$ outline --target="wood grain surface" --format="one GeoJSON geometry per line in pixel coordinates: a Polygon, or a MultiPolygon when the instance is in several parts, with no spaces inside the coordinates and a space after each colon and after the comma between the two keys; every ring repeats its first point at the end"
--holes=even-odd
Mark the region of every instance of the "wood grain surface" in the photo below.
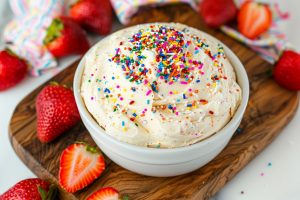
{"type": "MultiPolygon", "coordinates": [[[[250,100],[239,130],[234,136],[226,148],[211,162],[197,171],[184,175],[171,178],[156,178],[139,175],[126,170],[107,159],[107,168],[102,176],[89,186],[82,190],[72,194],[60,190],[60,199],[84,199],[96,190],[106,186],[116,187],[123,194],[128,194],[131,200],[168,200],[181,199],[206,200],[218,191],[252,159],[268,145],[280,132],[285,125],[291,120],[298,106],[298,93],[288,91],[280,87],[273,81],[268,72],[272,69],[272,66],[260,58],[252,51],[218,31],[207,28],[200,19],[197,13],[185,5],[176,5],[159,8],[143,8],[137,15],[132,18],[131,25],[144,22],[163,21],[172,21],[181,22],[205,31],[215,36],[231,48],[238,56],[244,64],[250,79],[250,100]]],[[[47,83],[45,83],[30,94],[18,105],[12,117],[10,125],[10,136],[12,145],[18,155],[22,160],[37,176],[58,183],[57,177],[59,166],[59,158],[62,151],[69,145],[77,141],[83,141],[95,145],[84,125],[80,123],[50,144],[41,144],[36,136],[36,122],[35,99],[37,95],[47,83]]],[[[52,80],[71,86],[77,63],[74,64],[56,76],[52,80]]]]}

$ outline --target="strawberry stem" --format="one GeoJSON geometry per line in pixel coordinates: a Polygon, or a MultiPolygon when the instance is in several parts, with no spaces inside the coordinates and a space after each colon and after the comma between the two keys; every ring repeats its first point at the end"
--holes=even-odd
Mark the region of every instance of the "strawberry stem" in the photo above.
{"type": "Polygon", "coordinates": [[[94,153],[92,154],[97,153],[98,153],[98,152],[97,148],[89,145],[87,145],[86,150],[89,152],[94,153]]]}
{"type": "Polygon", "coordinates": [[[46,45],[53,41],[57,38],[61,36],[61,32],[64,28],[64,24],[62,22],[59,18],[57,18],[53,20],[51,24],[47,29],[47,33],[45,39],[44,37],[44,41],[43,41],[45,45],[46,45]]]}
{"type": "Polygon", "coordinates": [[[38,191],[40,195],[42,200],[46,200],[47,196],[47,192],[40,186],[38,186],[38,191]]]}
{"type": "Polygon", "coordinates": [[[51,81],[50,84],[51,85],[55,86],[59,86],[59,83],[55,81],[51,81]]]}
{"type": "Polygon", "coordinates": [[[53,184],[51,184],[48,192],[47,192],[40,186],[38,186],[38,191],[40,195],[42,200],[55,200],[57,195],[57,187],[53,184]]]}
{"type": "Polygon", "coordinates": [[[124,195],[122,198],[122,200],[130,200],[129,196],[128,195],[124,195]]]}
{"type": "Polygon", "coordinates": [[[50,81],[49,85],[56,86],[61,86],[67,89],[73,90],[71,89],[73,88],[69,88],[66,84],[60,85],[58,82],[54,81],[50,81]]]}
{"type": "Polygon", "coordinates": [[[14,51],[7,47],[6,46],[5,50],[8,54],[12,56],[17,58],[22,61],[27,65],[27,69],[29,65],[28,61],[21,57],[18,56],[20,55],[17,55],[14,51]]]}
{"type": "Polygon", "coordinates": [[[98,149],[97,148],[97,147],[92,146],[86,143],[86,142],[77,141],[74,143],[79,144],[81,144],[86,146],[86,151],[87,151],[94,154],[95,153],[99,153],[98,149]]]}
{"type": "Polygon", "coordinates": [[[270,69],[266,71],[266,75],[269,77],[272,77],[273,75],[273,69],[270,69]]]}
{"type": "Polygon", "coordinates": [[[18,57],[16,53],[12,50],[9,48],[4,49],[8,52],[7,53],[11,55],[11,56],[18,57]]]}
{"type": "Polygon", "coordinates": [[[51,184],[47,197],[47,199],[45,200],[55,200],[58,192],[58,190],[56,186],[57,185],[51,184]]]}

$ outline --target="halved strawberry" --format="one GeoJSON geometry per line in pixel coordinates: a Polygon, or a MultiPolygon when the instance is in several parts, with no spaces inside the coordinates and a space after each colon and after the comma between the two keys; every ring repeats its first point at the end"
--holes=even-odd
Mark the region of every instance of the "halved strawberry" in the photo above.
{"type": "Polygon", "coordinates": [[[105,163],[103,155],[94,147],[84,144],[80,143],[76,143],[71,145],[63,151],[60,160],[59,178],[59,182],[62,188],[63,188],[67,191],[72,193],[84,188],[91,183],[101,175],[105,168],[105,163]]]}
{"type": "Polygon", "coordinates": [[[119,200],[119,192],[115,189],[111,187],[105,187],[107,188],[103,188],[97,191],[90,196],[89,196],[87,200],[119,200]]]}
{"type": "Polygon", "coordinates": [[[270,9],[268,5],[251,1],[246,1],[241,7],[238,14],[238,30],[244,35],[250,39],[254,39],[269,29],[271,25],[272,21],[272,14],[270,9]]]}

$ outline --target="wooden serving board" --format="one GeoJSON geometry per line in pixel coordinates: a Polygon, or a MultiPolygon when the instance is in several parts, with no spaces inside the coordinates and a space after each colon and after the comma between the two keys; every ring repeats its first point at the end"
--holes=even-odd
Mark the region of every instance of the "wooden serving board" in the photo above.
{"type": "MultiPolygon", "coordinates": [[[[158,200],[191,199],[198,200],[207,199],[218,191],[252,159],[268,145],[280,132],[293,116],[298,106],[298,93],[288,91],[278,86],[269,75],[272,66],[263,60],[252,51],[230,38],[217,31],[210,30],[201,23],[197,13],[186,7],[180,7],[182,15],[178,16],[176,7],[149,10],[147,15],[134,16],[132,24],[147,21],[179,21],[204,30],[217,37],[227,45],[238,55],[245,67],[249,76],[251,93],[249,104],[239,130],[234,136],[226,148],[211,162],[197,171],[185,175],[169,178],[156,178],[139,175],[124,169],[106,158],[107,168],[102,176],[89,186],[73,195],[60,189],[60,199],[84,199],[96,190],[106,186],[116,187],[123,194],[128,194],[131,200],[158,200]],[[172,14],[161,17],[166,11],[172,14]]],[[[83,141],[95,145],[84,125],[80,123],[55,141],[49,144],[41,144],[36,136],[36,122],[35,99],[37,95],[47,83],[45,83],[30,94],[18,105],[12,117],[10,125],[10,136],[11,142],[17,154],[28,167],[39,177],[58,183],[59,158],[62,151],[69,145],[77,141],[83,141]]],[[[73,76],[77,66],[77,62],[52,79],[62,84],[72,85],[73,76]]]]}

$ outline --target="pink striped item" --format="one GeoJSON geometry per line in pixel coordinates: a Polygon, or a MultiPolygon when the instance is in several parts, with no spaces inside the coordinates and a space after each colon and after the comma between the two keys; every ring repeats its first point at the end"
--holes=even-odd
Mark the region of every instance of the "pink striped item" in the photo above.
{"type": "MultiPolygon", "coordinates": [[[[221,27],[221,30],[229,36],[245,44],[262,56],[265,60],[272,64],[276,62],[281,54],[288,44],[286,40],[286,36],[279,30],[278,23],[289,18],[289,13],[285,13],[279,10],[279,5],[275,3],[276,4],[269,4],[272,12],[273,22],[271,27],[266,33],[262,34],[259,38],[255,40],[251,40],[242,35],[239,31],[231,27],[225,25],[221,27]]],[[[239,0],[235,2],[237,2],[240,7],[245,0],[239,0]]]]}
{"type": "Polygon", "coordinates": [[[51,54],[43,44],[43,41],[46,34],[46,29],[51,23],[53,18],[60,15],[64,13],[65,9],[65,4],[64,0],[10,0],[10,5],[14,14],[14,18],[5,28],[3,35],[4,40],[6,43],[7,47],[14,51],[18,55],[23,58],[27,60],[31,68],[30,71],[30,75],[36,76],[40,75],[44,70],[58,66],[57,65],[57,61],[51,54]]]}

